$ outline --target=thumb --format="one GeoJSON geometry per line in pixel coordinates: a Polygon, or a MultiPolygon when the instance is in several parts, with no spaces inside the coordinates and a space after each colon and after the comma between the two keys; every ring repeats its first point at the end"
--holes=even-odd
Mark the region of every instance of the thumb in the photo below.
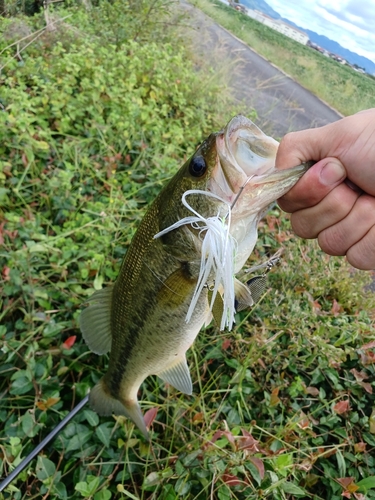
{"type": "Polygon", "coordinates": [[[298,210],[314,206],[320,202],[323,198],[346,178],[346,172],[344,167],[338,158],[326,158],[318,162],[306,172],[292,189],[288,193],[278,200],[280,207],[287,212],[294,212],[298,210]]]}

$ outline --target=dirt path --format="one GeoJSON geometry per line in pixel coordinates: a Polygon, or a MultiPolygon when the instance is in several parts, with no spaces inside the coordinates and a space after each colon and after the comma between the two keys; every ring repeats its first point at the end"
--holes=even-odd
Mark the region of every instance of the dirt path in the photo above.
{"type": "Polygon", "coordinates": [[[213,66],[219,71],[231,60],[231,89],[239,103],[243,103],[245,107],[253,107],[257,112],[260,119],[256,122],[268,133],[280,138],[289,131],[298,130],[326,124],[338,120],[341,115],[247,46],[247,45],[232,35],[195,7],[183,1],[182,5],[189,13],[192,22],[197,30],[197,35],[201,41],[200,48],[205,57],[211,58],[213,66]],[[222,54],[222,57],[218,57],[217,53],[222,54]]]}

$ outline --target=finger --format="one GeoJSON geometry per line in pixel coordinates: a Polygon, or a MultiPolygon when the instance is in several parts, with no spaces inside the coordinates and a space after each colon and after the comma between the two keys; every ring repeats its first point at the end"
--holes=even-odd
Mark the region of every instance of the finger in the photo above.
{"type": "Polygon", "coordinates": [[[311,160],[317,161],[329,157],[340,158],[341,162],[347,167],[347,175],[353,183],[369,194],[375,196],[375,158],[374,154],[375,114],[375,109],[344,118],[322,127],[286,134],[280,143],[276,158],[276,167],[282,169],[290,167],[311,160]]]}
{"type": "Polygon", "coordinates": [[[314,206],[309,208],[300,210],[292,214],[291,221],[293,229],[298,236],[305,238],[315,238],[325,229],[336,224],[346,217],[350,212],[360,194],[348,187],[345,183],[341,183],[332,190],[321,202],[314,206]]]}
{"type": "Polygon", "coordinates": [[[335,158],[327,158],[317,163],[306,172],[298,182],[288,193],[278,200],[279,205],[285,212],[294,212],[297,210],[315,206],[335,188],[339,184],[345,179],[346,175],[345,169],[339,160],[335,158]]]}
{"type": "Polygon", "coordinates": [[[320,152],[320,146],[322,142],[324,131],[320,128],[289,133],[284,136],[281,141],[278,149],[275,163],[277,168],[282,169],[291,167],[305,162],[311,160],[319,160],[323,158],[323,156],[319,156],[320,152]]]}
{"type": "Polygon", "coordinates": [[[318,239],[319,244],[323,251],[330,255],[345,255],[349,249],[365,237],[368,232],[375,224],[375,198],[367,195],[363,195],[358,197],[348,215],[340,221],[332,226],[328,227],[319,234],[318,239]]]}
{"type": "Polygon", "coordinates": [[[346,254],[347,259],[352,266],[358,269],[365,270],[375,270],[375,226],[373,226],[367,233],[363,238],[350,248],[346,254]]]}

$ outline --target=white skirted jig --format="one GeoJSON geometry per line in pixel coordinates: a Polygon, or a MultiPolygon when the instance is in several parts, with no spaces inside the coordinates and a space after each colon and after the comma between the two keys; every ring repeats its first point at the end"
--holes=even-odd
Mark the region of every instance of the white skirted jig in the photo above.
{"type": "Polygon", "coordinates": [[[220,327],[221,331],[227,327],[230,331],[234,323],[235,307],[234,278],[234,270],[237,242],[230,233],[231,215],[232,206],[226,201],[212,193],[199,190],[187,190],[182,197],[182,203],[193,215],[184,218],[158,233],[153,238],[157,238],[185,224],[190,224],[194,229],[199,230],[199,236],[202,241],[202,251],[200,271],[196,288],[186,316],[186,322],[189,322],[199,298],[204,288],[209,286],[212,291],[210,310],[212,310],[217,294],[222,291],[223,311],[220,327]],[[208,196],[216,199],[228,206],[228,214],[224,217],[220,217],[220,212],[215,216],[205,218],[191,207],[185,198],[192,194],[208,196]]]}

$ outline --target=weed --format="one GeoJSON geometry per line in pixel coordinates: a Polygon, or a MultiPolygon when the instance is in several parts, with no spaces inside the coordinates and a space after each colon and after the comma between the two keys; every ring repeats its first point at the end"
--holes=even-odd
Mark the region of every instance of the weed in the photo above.
{"type": "MultiPolygon", "coordinates": [[[[115,281],[123,256],[146,207],[167,180],[205,135],[221,126],[234,110],[219,108],[218,85],[205,81],[206,68],[198,73],[172,30],[173,46],[164,35],[160,44],[152,26],[142,33],[141,41],[124,37],[119,44],[100,38],[100,6],[95,15],[76,9],[58,11],[62,17],[73,12],[72,22],[60,39],[43,35],[23,53],[23,63],[12,59],[1,76],[2,91],[0,163],[0,268],[1,272],[0,369],[0,474],[4,476],[13,469],[105,373],[108,359],[91,353],[82,340],[77,322],[82,304],[93,289],[115,281]]],[[[7,489],[3,498],[110,499],[282,499],[293,498],[338,499],[343,496],[374,498],[375,448],[374,376],[375,340],[373,296],[363,291],[369,274],[353,271],[342,259],[324,257],[313,243],[295,239],[289,228],[289,221],[275,208],[260,227],[259,244],[250,264],[258,263],[283,245],[285,259],[270,275],[270,290],[252,310],[238,314],[234,332],[218,332],[213,326],[202,331],[188,356],[194,385],[194,397],[182,396],[153,376],[142,385],[141,403],[151,427],[152,445],[146,443],[131,421],[122,417],[102,418],[86,407],[7,489]]],[[[125,8],[123,22],[125,32],[130,20],[125,8]]],[[[28,21],[36,30],[39,17],[28,21]]]]}

